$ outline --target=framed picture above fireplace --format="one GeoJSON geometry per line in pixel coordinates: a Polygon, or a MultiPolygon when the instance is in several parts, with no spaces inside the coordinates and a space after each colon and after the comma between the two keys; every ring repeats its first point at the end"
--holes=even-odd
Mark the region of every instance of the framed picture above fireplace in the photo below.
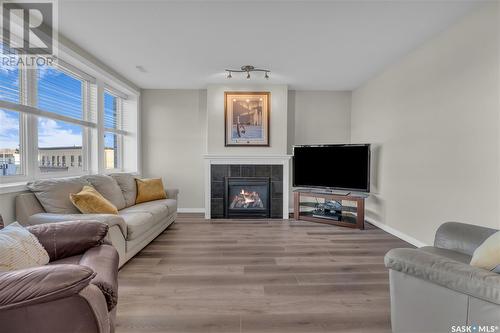
{"type": "Polygon", "coordinates": [[[224,92],[224,99],[225,121],[225,146],[269,146],[270,128],[270,100],[271,96],[270,92],[224,92]]]}

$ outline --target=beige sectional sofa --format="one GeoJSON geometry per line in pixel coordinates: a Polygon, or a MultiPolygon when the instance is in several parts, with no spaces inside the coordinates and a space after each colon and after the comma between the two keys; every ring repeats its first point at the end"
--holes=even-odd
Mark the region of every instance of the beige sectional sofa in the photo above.
{"type": "Polygon", "coordinates": [[[117,173],[108,175],[88,175],[79,177],[56,179],[37,180],[28,184],[29,193],[20,194],[16,198],[16,217],[18,222],[24,225],[34,225],[52,222],[76,220],[95,220],[108,224],[109,228],[108,238],[117,250],[119,254],[119,263],[120,267],[136,254],[175,221],[177,214],[177,189],[166,189],[167,199],[158,200],[142,203],[136,205],[135,200],[137,192],[135,179],[134,175],[126,173],[117,173]],[[70,201],[69,194],[79,192],[86,185],[91,185],[118,208],[119,215],[105,214],[81,214],[70,201]]]}

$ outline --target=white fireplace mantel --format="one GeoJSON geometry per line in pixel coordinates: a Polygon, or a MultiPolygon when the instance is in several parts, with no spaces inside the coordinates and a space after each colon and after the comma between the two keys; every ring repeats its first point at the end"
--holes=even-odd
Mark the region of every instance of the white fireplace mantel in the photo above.
{"type": "Polygon", "coordinates": [[[283,219],[288,219],[289,213],[289,190],[290,168],[290,163],[291,155],[204,155],[205,165],[205,218],[209,219],[211,216],[211,165],[216,164],[236,164],[279,165],[283,165],[283,219]]]}

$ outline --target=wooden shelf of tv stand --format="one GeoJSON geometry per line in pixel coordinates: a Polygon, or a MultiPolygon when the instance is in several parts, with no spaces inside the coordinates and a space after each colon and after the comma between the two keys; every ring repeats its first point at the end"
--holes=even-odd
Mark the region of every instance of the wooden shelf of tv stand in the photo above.
{"type": "Polygon", "coordinates": [[[302,220],[333,225],[353,228],[364,229],[365,201],[366,196],[360,195],[342,195],[331,193],[316,192],[308,190],[294,190],[294,220],[302,220]],[[301,204],[299,199],[302,197],[317,198],[322,198],[327,200],[344,201],[349,201],[356,202],[356,208],[352,207],[346,207],[341,211],[343,212],[341,221],[332,220],[325,218],[310,216],[305,212],[301,212],[300,209],[301,204]],[[356,212],[356,217],[348,217],[344,216],[344,212],[356,212]],[[355,223],[346,222],[346,221],[342,219],[354,219],[355,223]]]}

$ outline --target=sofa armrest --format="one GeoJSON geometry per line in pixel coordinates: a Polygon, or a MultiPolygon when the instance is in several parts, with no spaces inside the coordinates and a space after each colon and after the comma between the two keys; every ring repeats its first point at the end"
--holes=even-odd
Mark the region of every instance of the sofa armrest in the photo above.
{"type": "Polygon", "coordinates": [[[42,213],[38,213],[40,214],[35,214],[29,217],[27,225],[35,225],[49,223],[80,220],[78,221],[97,221],[106,224],[110,227],[118,225],[125,239],[126,239],[127,235],[127,226],[125,222],[121,216],[112,214],[64,214],[42,213]]]}
{"type": "Polygon", "coordinates": [[[436,232],[435,236],[434,245],[436,247],[454,251],[469,255],[473,255],[474,250],[483,243],[486,239],[497,231],[497,230],[480,226],[456,222],[446,222],[441,225],[436,232]]]}
{"type": "Polygon", "coordinates": [[[71,296],[79,293],[82,289],[86,287],[94,277],[95,273],[88,267],[76,265],[47,265],[44,266],[14,271],[0,273],[0,310],[6,310],[34,304],[42,303],[71,296]]]}
{"type": "Polygon", "coordinates": [[[118,298],[118,272],[119,258],[117,250],[112,245],[104,245],[92,248],[85,252],[80,260],[79,264],[91,268],[97,275],[92,279],[91,283],[97,286],[101,291],[105,297],[108,311],[110,311],[116,306],[118,298]]]}
{"type": "Polygon", "coordinates": [[[108,231],[109,226],[97,221],[65,221],[67,222],[49,223],[36,225],[26,227],[30,232],[35,235],[48,253],[51,261],[57,260],[83,253],[93,247],[103,244],[106,235],[108,231]]]}
{"type": "Polygon", "coordinates": [[[486,270],[477,268],[448,258],[416,249],[399,248],[390,250],[385,257],[385,263],[386,267],[442,286],[453,290],[497,304],[500,304],[500,275],[486,270]]]}
{"type": "Polygon", "coordinates": [[[166,194],[168,199],[173,199],[177,200],[179,191],[179,189],[165,189],[166,194]]]}

